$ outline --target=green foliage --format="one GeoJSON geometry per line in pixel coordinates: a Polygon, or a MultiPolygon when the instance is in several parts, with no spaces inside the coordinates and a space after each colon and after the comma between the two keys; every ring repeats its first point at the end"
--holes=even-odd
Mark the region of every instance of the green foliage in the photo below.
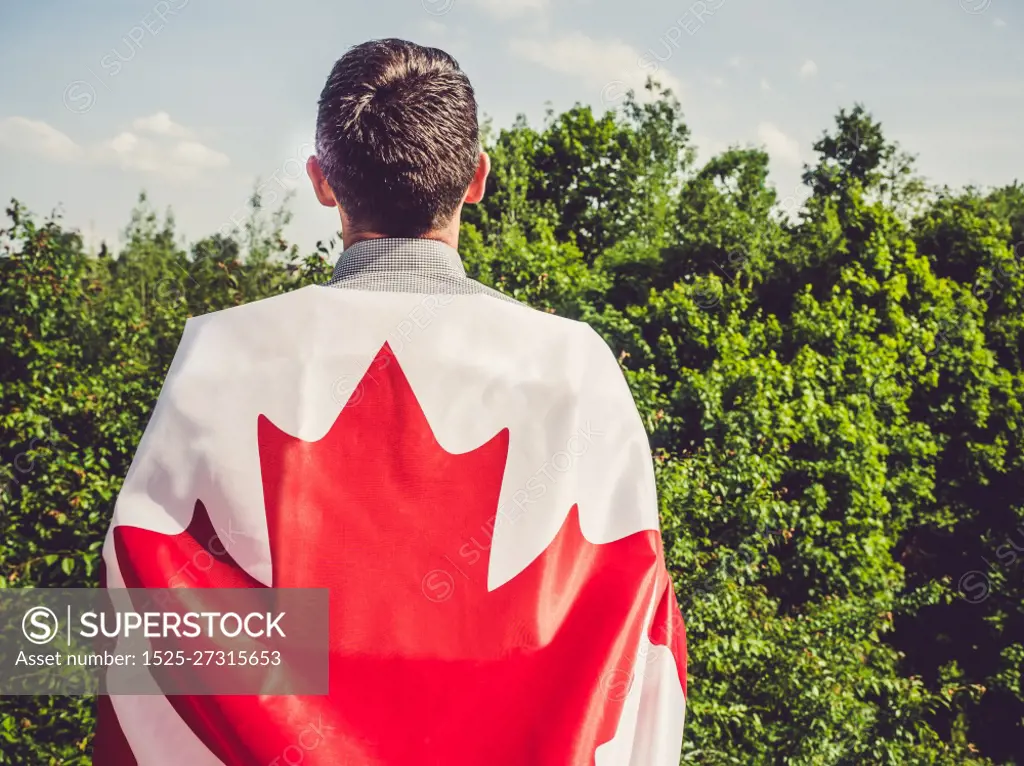
{"type": "MultiPolygon", "coordinates": [[[[329,270],[320,254],[301,258],[279,236],[287,218],[280,213],[267,217],[255,195],[245,230],[197,242],[188,255],[175,242],[173,218],[159,219],[142,196],[126,230],[124,247],[115,259],[104,249],[96,258],[87,257],[77,234],[66,232],[55,219],[39,224],[16,201],[7,212],[10,225],[0,231],[0,562],[0,587],[80,587],[98,585],[101,546],[118,492],[159,391],[187,319],[191,315],[227,307],[327,278],[329,270]]],[[[0,698],[0,764],[86,764],[95,716],[91,698],[0,698]]]]}
{"type": "MultiPolygon", "coordinates": [[[[591,322],[617,352],[654,446],[666,550],[690,635],[690,696],[683,762],[707,764],[1015,764],[1024,752],[1024,568],[1024,187],[930,191],[915,174],[913,163],[860,105],[843,113],[814,146],[818,158],[804,173],[809,197],[796,216],[786,214],[767,178],[768,157],[759,150],[731,149],[696,168],[679,104],[665,91],[646,104],[629,97],[620,111],[599,115],[580,105],[535,129],[522,120],[487,137],[494,168],[486,201],[466,210],[460,248],[470,273],[538,308],[591,322]]],[[[141,199],[118,255],[86,256],[78,237],[53,220],[39,223],[15,203],[0,237],[0,385],[1,587],[96,585],[99,548],[113,504],[187,317],[324,280],[329,246],[303,258],[280,237],[287,213],[265,214],[257,195],[245,229],[180,247],[170,215],[160,219],[141,199]]],[[[0,763],[85,763],[94,718],[90,701],[70,698],[0,699],[0,763]]]]}

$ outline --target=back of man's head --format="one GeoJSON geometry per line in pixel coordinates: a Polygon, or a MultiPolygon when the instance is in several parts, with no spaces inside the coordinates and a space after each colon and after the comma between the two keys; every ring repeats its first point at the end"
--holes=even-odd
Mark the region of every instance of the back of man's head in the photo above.
{"type": "Polygon", "coordinates": [[[445,226],[457,212],[476,169],[480,154],[477,108],[473,88],[455,60],[445,52],[397,39],[371,41],[352,48],[335,64],[320,97],[316,133],[317,157],[325,178],[353,230],[397,237],[418,237],[445,226]]]}

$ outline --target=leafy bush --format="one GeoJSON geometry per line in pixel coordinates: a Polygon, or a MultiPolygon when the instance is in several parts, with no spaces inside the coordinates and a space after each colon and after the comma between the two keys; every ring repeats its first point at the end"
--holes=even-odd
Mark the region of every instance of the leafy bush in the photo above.
{"type": "MultiPolygon", "coordinates": [[[[523,120],[488,137],[494,168],[486,201],[466,210],[460,249],[471,274],[537,307],[590,322],[617,351],[655,448],[666,549],[689,630],[691,686],[683,762],[717,764],[1014,764],[1024,750],[1024,596],[1019,555],[1024,549],[1024,187],[954,190],[928,188],[863,107],[840,112],[803,175],[809,197],[797,211],[767,183],[768,157],[759,150],[734,148],[697,167],[680,107],[668,91],[643,104],[630,96],[620,112],[601,115],[579,106],[533,129],[523,120]]],[[[161,220],[141,199],[119,253],[86,254],[79,237],[55,220],[39,221],[14,202],[0,236],[0,524],[0,585],[6,587],[95,586],[101,544],[114,502],[187,317],[325,280],[333,243],[304,258],[281,239],[286,213],[267,215],[256,195],[245,229],[180,248],[170,215],[161,220]]],[[[91,700],[76,698],[0,698],[0,763],[86,764],[94,716],[91,700]]]]}

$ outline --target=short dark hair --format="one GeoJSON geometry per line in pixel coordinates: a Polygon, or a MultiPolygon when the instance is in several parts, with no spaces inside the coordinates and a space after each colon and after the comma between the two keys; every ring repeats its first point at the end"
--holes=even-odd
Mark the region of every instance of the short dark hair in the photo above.
{"type": "Polygon", "coordinates": [[[462,201],[477,167],[480,149],[476,99],[470,81],[453,57],[443,51],[398,39],[382,39],[356,45],[335,63],[319,99],[316,134],[316,155],[331,188],[354,228],[399,237],[418,237],[449,222],[462,201]]]}

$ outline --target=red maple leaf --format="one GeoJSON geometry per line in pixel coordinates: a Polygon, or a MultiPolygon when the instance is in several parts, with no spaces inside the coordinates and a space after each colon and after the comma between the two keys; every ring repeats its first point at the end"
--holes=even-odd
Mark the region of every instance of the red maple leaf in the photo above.
{"type": "MultiPolygon", "coordinates": [[[[595,748],[613,738],[626,694],[608,681],[631,671],[651,596],[660,589],[652,640],[672,647],[685,686],[685,648],[682,626],[657,532],[646,530],[608,544],[592,544],[583,537],[575,505],[545,551],[509,583],[488,592],[486,555],[476,562],[458,553],[469,540],[488,550],[510,441],[507,428],[470,453],[450,454],[438,444],[407,380],[386,344],[327,434],[315,443],[293,438],[260,415],[257,427],[274,588],[330,587],[330,694],[322,697],[176,696],[168,698],[184,721],[226,766],[270,763],[300,751],[305,763],[338,766],[593,765],[595,748]],[[320,736],[299,741],[300,733],[313,724],[320,736]]],[[[209,562],[194,587],[263,587],[226,554],[204,505],[198,500],[190,527],[176,537],[124,525],[113,530],[117,559],[127,587],[167,587],[168,579],[200,554],[209,562]]]]}

